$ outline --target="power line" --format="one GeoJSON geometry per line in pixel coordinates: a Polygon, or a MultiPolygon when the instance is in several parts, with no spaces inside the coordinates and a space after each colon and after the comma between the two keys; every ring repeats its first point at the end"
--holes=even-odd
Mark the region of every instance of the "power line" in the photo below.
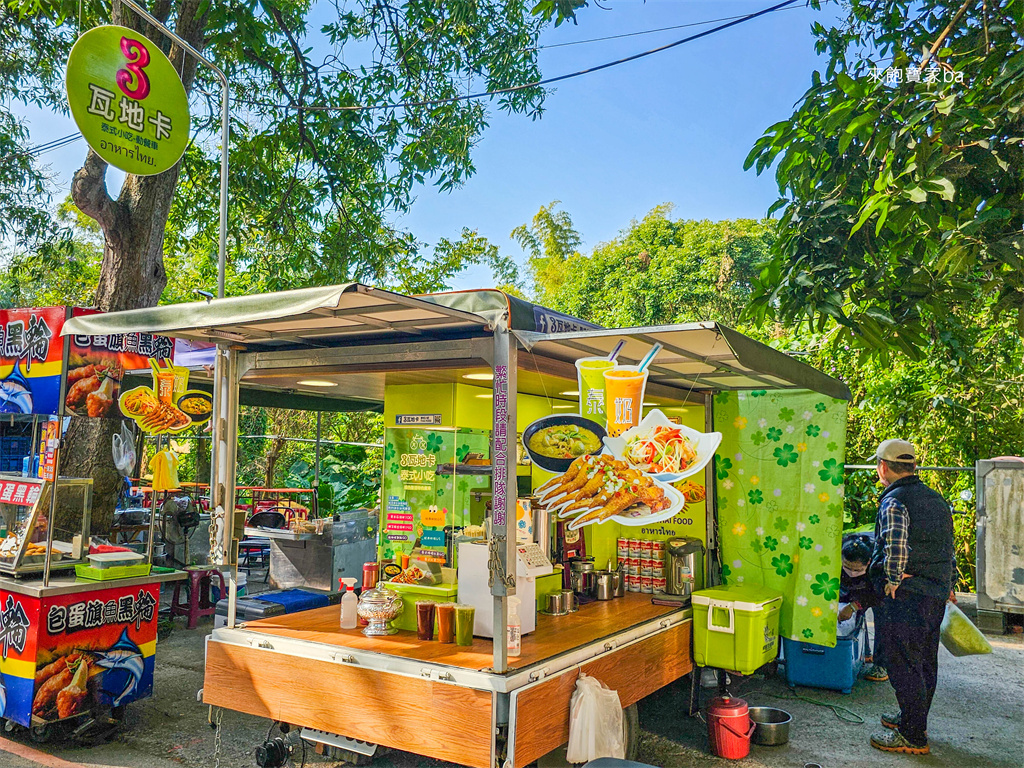
{"type": "MultiPolygon", "coordinates": [[[[536,46],[522,50],[546,50],[563,47],[620,39],[688,28],[744,18],[744,15],[735,15],[733,16],[721,17],[660,28],[613,35],[602,37],[536,46]]],[[[799,10],[802,6],[791,6],[784,8],[779,8],[772,12],[784,10],[799,10]]]]}
{"type": "Polygon", "coordinates": [[[476,93],[438,99],[402,102],[380,105],[353,105],[349,106],[281,104],[242,99],[234,99],[240,103],[266,108],[302,111],[320,111],[324,112],[363,111],[394,109],[467,101],[495,95],[517,92],[530,88],[548,85],[596,72],[650,56],[711,35],[770,13],[776,12],[803,0],[785,0],[785,1],[753,13],[742,15],[728,22],[656,48],[586,69],[529,83],[476,93]]]}
{"type": "Polygon", "coordinates": [[[18,151],[12,153],[3,158],[4,163],[14,157],[23,156],[37,157],[48,152],[53,151],[74,142],[81,138],[81,134],[76,132],[51,141],[47,142],[18,151]]]}
{"type": "MultiPolygon", "coordinates": [[[[656,48],[583,70],[515,86],[442,99],[405,102],[382,105],[356,105],[346,106],[278,104],[235,98],[236,102],[260,107],[301,111],[364,111],[403,108],[466,101],[490,96],[516,92],[530,88],[548,85],[606,69],[643,58],[703,38],[765,15],[787,9],[792,9],[799,0],[786,0],[773,6],[748,14],[706,20],[656,29],[537,47],[537,50],[624,38],[721,22],[725,23],[656,48]]],[[[25,155],[37,157],[64,147],[82,138],[82,134],[76,133],[8,155],[4,161],[20,155],[25,155]]]]}

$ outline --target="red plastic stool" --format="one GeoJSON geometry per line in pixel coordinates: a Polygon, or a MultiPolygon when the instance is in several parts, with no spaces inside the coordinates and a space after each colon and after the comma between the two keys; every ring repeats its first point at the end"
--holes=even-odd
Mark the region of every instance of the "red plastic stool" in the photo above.
{"type": "Polygon", "coordinates": [[[189,575],[189,594],[187,603],[179,602],[180,590],[183,585],[182,581],[175,582],[173,598],[171,604],[171,616],[188,616],[187,629],[196,629],[200,617],[209,616],[215,614],[216,606],[210,601],[210,592],[214,575],[219,580],[221,596],[226,594],[225,580],[222,573],[216,568],[200,566],[191,566],[185,569],[189,575]]]}

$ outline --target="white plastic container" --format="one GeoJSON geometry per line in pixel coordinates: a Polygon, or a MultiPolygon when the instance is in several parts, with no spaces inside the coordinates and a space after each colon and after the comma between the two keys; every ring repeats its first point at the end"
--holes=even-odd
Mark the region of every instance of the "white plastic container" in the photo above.
{"type": "Polygon", "coordinates": [[[144,555],[138,553],[125,551],[127,552],[107,552],[87,555],[91,567],[98,569],[106,569],[121,566],[134,565],[145,559],[144,555]]]}

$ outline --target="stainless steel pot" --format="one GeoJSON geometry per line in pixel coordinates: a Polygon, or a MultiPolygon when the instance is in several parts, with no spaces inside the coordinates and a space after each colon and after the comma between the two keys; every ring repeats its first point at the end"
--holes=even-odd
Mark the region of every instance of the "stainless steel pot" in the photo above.
{"type": "Polygon", "coordinates": [[[769,707],[750,707],[748,713],[751,721],[755,726],[752,738],[753,742],[760,745],[771,746],[781,745],[788,742],[790,725],[792,718],[790,714],[780,709],[769,707]]]}
{"type": "Polygon", "coordinates": [[[595,589],[595,569],[593,558],[579,558],[571,561],[570,570],[570,577],[572,590],[578,595],[585,596],[593,596],[595,589]]]}
{"type": "Polygon", "coordinates": [[[598,601],[605,601],[613,599],[614,595],[614,579],[615,573],[611,571],[595,571],[595,588],[594,595],[598,601]]]}

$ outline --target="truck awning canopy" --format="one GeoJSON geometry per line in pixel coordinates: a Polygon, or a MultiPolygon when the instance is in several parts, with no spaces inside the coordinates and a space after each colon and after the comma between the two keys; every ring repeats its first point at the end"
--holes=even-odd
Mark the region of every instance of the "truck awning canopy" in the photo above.
{"type": "Polygon", "coordinates": [[[649,368],[649,382],[698,391],[780,389],[809,389],[835,398],[849,400],[851,395],[846,384],[782,352],[752,339],[726,326],[711,322],[676,325],[583,331],[549,334],[530,332],[515,332],[525,348],[538,356],[569,362],[584,356],[608,356],[622,340],[624,345],[617,358],[620,363],[635,364],[641,361],[656,342],[664,346],[649,368]]]}
{"type": "Polygon", "coordinates": [[[412,340],[426,335],[445,338],[484,333],[488,322],[481,316],[421,299],[354,283],[235,297],[76,317],[64,325],[63,335],[104,335],[134,332],[156,333],[194,340],[239,345],[251,352],[305,347],[341,346],[351,342],[379,342],[412,340]]]}
{"type": "MultiPolygon", "coordinates": [[[[571,363],[581,356],[607,356],[621,340],[625,344],[617,359],[626,364],[639,362],[656,341],[665,346],[650,368],[649,382],[684,394],[722,390],[803,388],[841,399],[851,398],[847,385],[792,357],[714,322],[605,330],[584,321],[524,301],[495,290],[467,291],[412,297],[355,283],[340,285],[243,296],[72,318],[64,324],[63,335],[104,335],[135,332],[159,333],[187,339],[235,345],[249,353],[389,344],[414,344],[425,341],[472,339],[488,336],[497,324],[508,324],[525,350],[519,367],[541,369],[526,361],[531,355],[559,362],[563,378],[575,373],[571,363]]],[[[360,410],[381,397],[383,380],[368,388],[375,393],[362,399],[360,410]]],[[[295,367],[299,371],[304,358],[299,354],[295,367]]],[[[451,366],[465,366],[467,362],[451,360],[451,366]]]]}

